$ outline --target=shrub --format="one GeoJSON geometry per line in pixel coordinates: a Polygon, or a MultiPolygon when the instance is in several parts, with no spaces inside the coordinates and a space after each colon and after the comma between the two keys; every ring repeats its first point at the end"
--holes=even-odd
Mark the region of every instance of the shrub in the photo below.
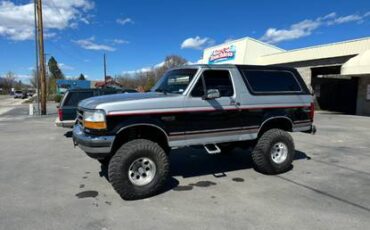
{"type": "Polygon", "coordinates": [[[56,95],[54,96],[54,100],[56,103],[60,103],[62,99],[62,95],[56,95]]]}

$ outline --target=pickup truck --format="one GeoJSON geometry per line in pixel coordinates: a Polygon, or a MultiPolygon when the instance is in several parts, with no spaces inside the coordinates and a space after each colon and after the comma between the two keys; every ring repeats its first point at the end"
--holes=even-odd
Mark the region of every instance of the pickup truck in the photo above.
{"type": "Polygon", "coordinates": [[[156,84],[151,91],[146,93],[112,95],[91,98],[81,101],[78,106],[77,124],[73,127],[73,144],[77,145],[91,157],[108,163],[108,174],[110,183],[123,199],[139,199],[157,194],[164,186],[169,176],[169,163],[168,156],[171,149],[189,146],[202,146],[210,154],[226,153],[234,148],[242,145],[252,147],[252,157],[256,170],[266,174],[279,174],[289,170],[295,157],[295,146],[289,132],[300,132],[313,133],[317,130],[313,124],[314,114],[313,97],[296,69],[272,66],[225,65],[192,65],[173,69],[167,72],[156,84]]]}
{"type": "Polygon", "coordinates": [[[128,93],[137,92],[136,90],[126,89],[116,89],[112,88],[100,89],[86,88],[88,89],[71,89],[66,92],[60,103],[57,107],[58,111],[58,116],[55,121],[55,125],[58,127],[68,128],[72,128],[76,121],[76,116],[77,106],[79,102],[87,98],[97,96],[114,94],[123,93],[128,93]]]}

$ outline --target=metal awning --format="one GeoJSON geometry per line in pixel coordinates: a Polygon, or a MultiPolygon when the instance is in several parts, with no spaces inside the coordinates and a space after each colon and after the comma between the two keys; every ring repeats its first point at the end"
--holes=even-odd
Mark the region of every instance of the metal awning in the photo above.
{"type": "Polygon", "coordinates": [[[354,57],[350,59],[345,63],[342,65],[341,70],[341,75],[370,75],[370,49],[362,53],[361,53],[354,57]]]}

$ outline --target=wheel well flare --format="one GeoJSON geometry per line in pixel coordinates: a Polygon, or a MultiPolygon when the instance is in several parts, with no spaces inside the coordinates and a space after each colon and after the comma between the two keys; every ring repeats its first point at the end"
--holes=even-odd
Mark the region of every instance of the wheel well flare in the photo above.
{"type": "Polygon", "coordinates": [[[133,125],[121,128],[117,134],[115,140],[113,144],[112,152],[114,153],[121,145],[129,141],[136,139],[145,139],[150,140],[156,143],[162,147],[166,152],[169,147],[168,146],[168,137],[166,132],[161,128],[155,125],[147,124],[141,124],[139,125],[133,125]]]}

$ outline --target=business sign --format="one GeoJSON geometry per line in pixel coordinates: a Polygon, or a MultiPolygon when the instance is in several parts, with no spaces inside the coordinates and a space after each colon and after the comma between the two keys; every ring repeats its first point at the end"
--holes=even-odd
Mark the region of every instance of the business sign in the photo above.
{"type": "Polygon", "coordinates": [[[236,48],[234,45],[230,45],[230,46],[219,49],[212,51],[211,55],[210,55],[208,63],[211,64],[213,64],[227,61],[234,60],[236,55],[236,48]]]}

